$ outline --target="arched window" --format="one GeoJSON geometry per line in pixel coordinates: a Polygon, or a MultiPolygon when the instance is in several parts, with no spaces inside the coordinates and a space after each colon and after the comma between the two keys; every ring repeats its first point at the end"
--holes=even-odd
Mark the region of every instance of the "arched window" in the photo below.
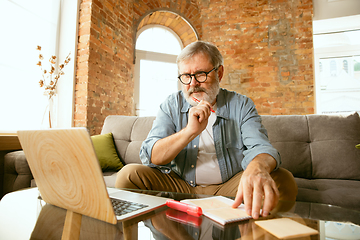
{"type": "Polygon", "coordinates": [[[178,36],[173,31],[168,28],[161,26],[148,25],[139,31],[136,43],[135,81],[135,92],[134,97],[136,112],[136,116],[154,116],[156,115],[160,105],[168,95],[179,90],[180,89],[180,85],[177,79],[178,71],[177,72],[176,58],[182,48],[182,44],[178,36]]]}

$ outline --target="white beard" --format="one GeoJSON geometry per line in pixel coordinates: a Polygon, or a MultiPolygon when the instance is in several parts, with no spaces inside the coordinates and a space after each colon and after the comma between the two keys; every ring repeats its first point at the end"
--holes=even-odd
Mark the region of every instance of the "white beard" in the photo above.
{"type": "Polygon", "coordinates": [[[217,78],[217,80],[208,91],[207,89],[198,86],[191,88],[191,87],[186,91],[184,87],[183,88],[183,92],[187,101],[188,102],[193,106],[197,106],[199,102],[195,102],[190,95],[194,92],[204,92],[205,94],[203,98],[198,100],[203,100],[208,102],[212,105],[215,101],[216,103],[216,98],[219,92],[220,88],[219,82],[217,78]]]}

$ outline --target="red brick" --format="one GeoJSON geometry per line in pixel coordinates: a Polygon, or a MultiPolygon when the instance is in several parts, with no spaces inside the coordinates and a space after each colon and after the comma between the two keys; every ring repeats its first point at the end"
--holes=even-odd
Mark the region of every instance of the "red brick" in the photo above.
{"type": "MultiPolygon", "coordinates": [[[[141,19],[151,11],[161,8],[174,13],[181,13],[198,33],[200,39],[216,43],[220,50],[224,54],[226,71],[221,86],[249,96],[259,105],[258,110],[260,114],[306,114],[314,112],[314,98],[312,24],[312,1],[308,0],[291,2],[286,0],[266,1],[224,0],[196,1],[178,0],[174,1],[166,0],[82,0],[80,4],[77,82],[76,90],[83,89],[82,84],[87,84],[87,92],[84,97],[82,92],[77,91],[75,106],[89,104],[86,99],[90,97],[94,99],[95,106],[86,108],[86,114],[82,115],[75,112],[74,119],[74,125],[85,125],[94,133],[99,133],[106,115],[113,114],[133,115],[134,67],[133,62],[134,48],[133,43],[134,30],[141,19]],[[230,81],[229,76],[235,76],[240,70],[246,70],[246,74],[242,73],[238,78],[230,81]],[[267,101],[271,97],[271,103],[267,101]]],[[[180,38],[186,46],[194,34],[183,26],[169,25],[176,30],[181,30],[180,38]]],[[[156,12],[153,16],[159,24],[166,24],[166,19],[161,19],[156,12]]]]}

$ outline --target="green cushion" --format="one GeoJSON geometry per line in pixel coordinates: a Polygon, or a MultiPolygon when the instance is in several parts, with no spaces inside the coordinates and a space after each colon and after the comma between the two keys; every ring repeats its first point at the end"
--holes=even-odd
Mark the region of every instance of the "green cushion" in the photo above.
{"type": "Polygon", "coordinates": [[[115,146],[112,133],[108,133],[108,134],[97,135],[91,136],[91,137],[97,157],[99,161],[103,172],[108,171],[116,171],[120,170],[123,166],[122,162],[118,156],[115,146]]]}

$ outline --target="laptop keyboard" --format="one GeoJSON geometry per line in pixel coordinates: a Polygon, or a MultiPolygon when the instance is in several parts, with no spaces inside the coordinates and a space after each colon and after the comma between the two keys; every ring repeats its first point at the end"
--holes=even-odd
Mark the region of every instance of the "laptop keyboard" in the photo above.
{"type": "Polygon", "coordinates": [[[115,213],[118,217],[119,216],[144,208],[149,206],[148,205],[136,203],[118,199],[115,199],[111,198],[111,201],[114,208],[115,213]]]}

